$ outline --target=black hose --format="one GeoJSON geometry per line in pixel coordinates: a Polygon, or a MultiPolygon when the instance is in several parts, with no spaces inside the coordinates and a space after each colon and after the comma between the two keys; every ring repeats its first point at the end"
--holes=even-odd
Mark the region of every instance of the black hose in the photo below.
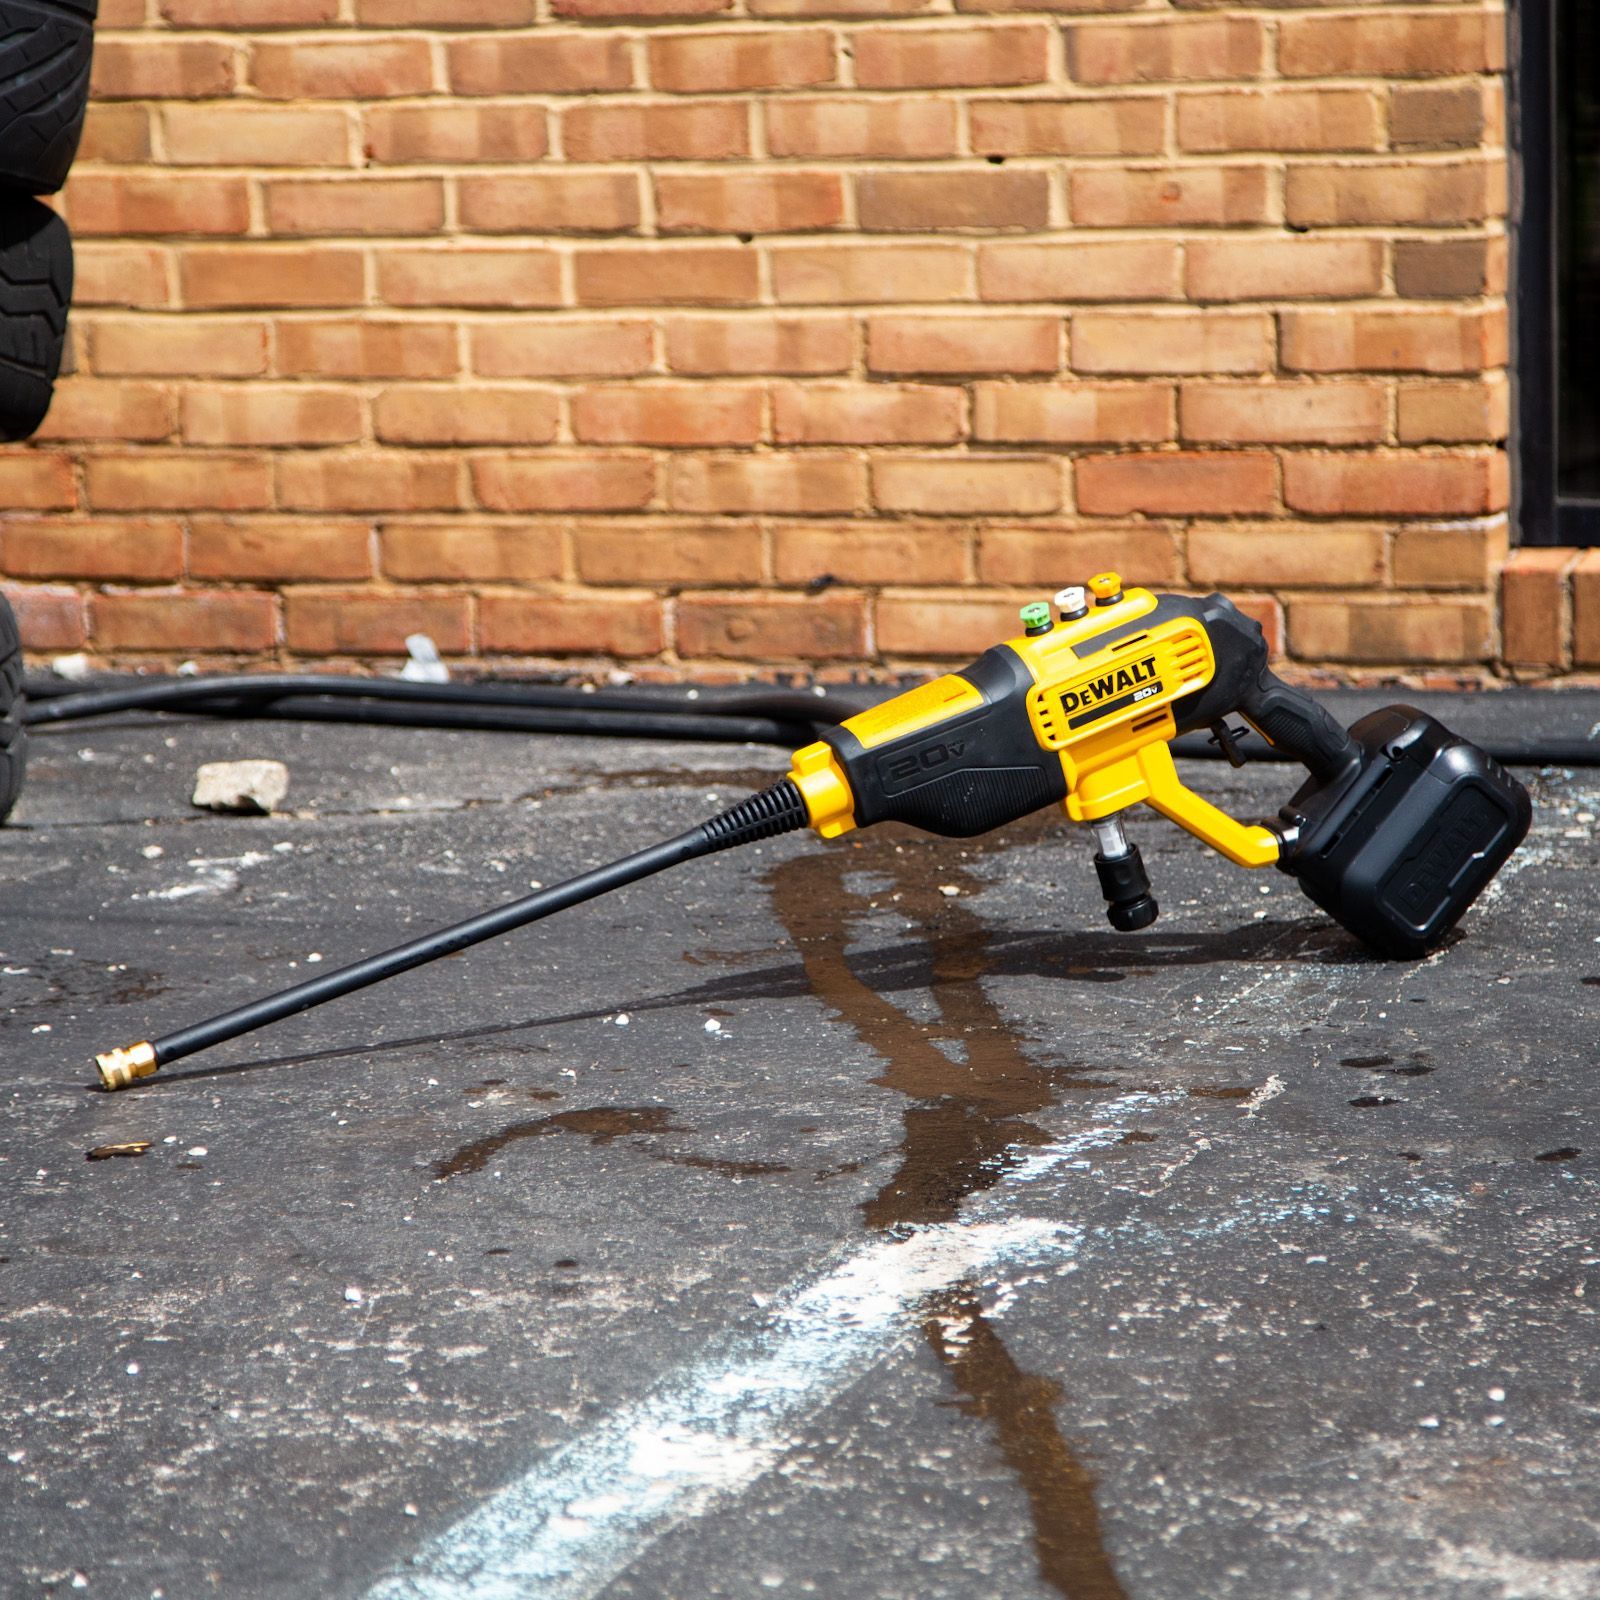
{"type": "Polygon", "coordinates": [[[805,827],[808,809],[799,788],[787,778],[688,831],[583,874],[415,940],[157,1039],[152,1045],[155,1066],[164,1065],[516,929],[689,860],[805,827]]]}
{"type": "Polygon", "coordinates": [[[65,694],[31,684],[27,722],[38,725],[137,710],[204,710],[208,701],[226,700],[234,710],[247,704],[264,705],[286,697],[310,695],[431,705],[498,705],[555,710],[608,711],[669,716],[753,716],[797,722],[836,722],[861,710],[892,690],[814,693],[783,689],[659,691],[646,689],[592,690],[563,685],[474,682],[425,683],[406,680],[318,674],[236,674],[220,676],[122,680],[109,685],[74,686],[65,694]]]}

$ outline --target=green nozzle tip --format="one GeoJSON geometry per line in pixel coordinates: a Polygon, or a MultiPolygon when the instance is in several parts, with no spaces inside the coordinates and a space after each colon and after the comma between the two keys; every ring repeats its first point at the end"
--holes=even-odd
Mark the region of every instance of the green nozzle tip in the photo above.
{"type": "Polygon", "coordinates": [[[1032,635],[1049,631],[1053,625],[1049,605],[1043,602],[1035,602],[1023,606],[1020,611],[1020,618],[1028,634],[1032,635]]]}

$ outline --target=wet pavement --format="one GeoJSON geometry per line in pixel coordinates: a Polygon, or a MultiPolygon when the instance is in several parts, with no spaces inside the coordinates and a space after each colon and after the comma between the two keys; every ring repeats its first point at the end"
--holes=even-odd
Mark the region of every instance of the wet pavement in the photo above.
{"type": "MultiPolygon", "coordinates": [[[[0,1594],[659,1599],[810,1594],[852,1600],[1584,1597],[1600,1595],[1600,1094],[1599,772],[1531,771],[1535,832],[1451,945],[1420,965],[1369,957],[1278,874],[1240,872],[1151,814],[1132,819],[1163,913],[1153,930],[1123,937],[1105,926],[1085,837],[1049,814],[970,843],[882,827],[829,845],[795,836],[704,861],[184,1063],[121,1096],[90,1090],[92,1051],[152,1036],[608,859],[692,823],[783,769],[775,750],[133,719],[39,737],[24,805],[0,840],[0,1594]],[[286,815],[227,820],[186,804],[202,760],[281,758],[294,774],[286,815]]],[[[1600,723],[1600,694],[1425,702],[1466,731],[1600,723]]],[[[1290,768],[1194,763],[1187,781],[1245,819],[1273,812],[1295,783],[1290,768]]]]}

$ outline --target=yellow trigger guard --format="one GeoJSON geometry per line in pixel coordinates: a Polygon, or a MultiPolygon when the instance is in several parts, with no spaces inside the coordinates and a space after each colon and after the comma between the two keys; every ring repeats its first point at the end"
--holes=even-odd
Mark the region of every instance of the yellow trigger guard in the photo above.
{"type": "MultiPolygon", "coordinates": [[[[1093,809],[1097,817],[1075,816],[1075,820],[1095,820],[1141,800],[1237,865],[1254,868],[1276,864],[1280,854],[1280,839],[1267,827],[1243,825],[1180,782],[1168,743],[1159,740],[1143,746],[1126,759],[1094,773],[1082,788],[1114,792],[1116,802],[1113,807],[1081,806],[1084,813],[1093,809]]],[[[1086,792],[1068,798],[1069,815],[1080,810],[1073,801],[1090,799],[1086,792]]]]}

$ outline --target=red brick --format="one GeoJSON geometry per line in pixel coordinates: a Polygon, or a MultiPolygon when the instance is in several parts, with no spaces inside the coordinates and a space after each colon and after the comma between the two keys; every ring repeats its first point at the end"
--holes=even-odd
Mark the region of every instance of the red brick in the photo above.
{"type": "Polygon", "coordinates": [[[1071,302],[1174,298],[1177,293],[1179,254],[1177,242],[1160,239],[1110,242],[987,243],[979,248],[979,287],[982,298],[989,301],[1024,301],[1071,302]]]}
{"type": "Polygon", "coordinates": [[[1283,316],[1282,363],[1290,369],[1306,371],[1398,371],[1444,373],[1475,372],[1505,363],[1507,355],[1504,317],[1499,313],[1406,310],[1380,311],[1294,311],[1283,316]]]}
{"type": "Polygon", "coordinates": [[[265,459],[255,456],[205,454],[196,450],[182,453],[153,451],[137,455],[92,457],[86,465],[87,500],[95,510],[230,510],[263,509],[271,504],[271,468],[265,459]]]}
{"type": "Polygon", "coordinates": [[[1248,78],[1262,75],[1267,65],[1266,30],[1262,22],[1249,18],[1185,18],[1137,23],[1069,23],[1066,28],[1068,71],[1079,83],[1095,85],[1136,82],[1248,78]]]}
{"type": "Polygon", "coordinates": [[[659,35],[647,40],[650,79],[655,88],[672,93],[743,92],[824,85],[836,81],[836,40],[824,29],[793,29],[767,32],[696,32],[680,35],[659,35]]]}
{"type": "Polygon", "coordinates": [[[632,58],[628,40],[620,36],[566,32],[542,27],[537,34],[507,37],[492,35],[449,40],[446,46],[451,92],[465,96],[592,93],[633,87],[632,58]]]}
{"type": "MultiPolygon", "coordinates": [[[[286,27],[314,27],[336,21],[339,9],[339,0],[159,0],[159,14],[164,21],[176,28],[218,28],[244,31],[286,27]]],[[[137,23],[144,22],[145,0],[133,0],[137,23]]],[[[106,25],[105,9],[102,5],[100,19],[102,27],[106,25]]]]}
{"type": "Polygon", "coordinates": [[[391,444],[523,445],[549,443],[556,437],[561,408],[555,393],[541,389],[446,385],[408,385],[384,389],[373,403],[374,434],[380,442],[391,444]]]}
{"type": "Polygon", "coordinates": [[[1378,239],[1344,238],[1272,239],[1252,238],[1215,238],[1190,241],[1186,251],[1186,285],[1191,298],[1202,301],[1329,299],[1375,296],[1383,291],[1383,245],[1378,239]]]}
{"type": "Polygon", "coordinates": [[[1144,523],[1124,526],[1073,525],[1013,528],[985,526],[979,536],[978,569],[981,582],[1045,587],[1049,593],[1069,582],[1101,570],[1116,569],[1140,585],[1181,582],[1183,574],[1177,532],[1170,525],[1144,523]]]}
{"type": "Polygon", "coordinates": [[[914,457],[896,455],[877,458],[872,464],[873,499],[880,510],[938,515],[1039,515],[1058,511],[1062,504],[1062,471],[1060,461],[1046,457],[961,456],[957,455],[914,457]]]}
{"type": "Polygon", "coordinates": [[[568,161],[631,162],[650,160],[717,160],[749,153],[749,108],[746,102],[732,100],[685,104],[580,106],[561,112],[562,146],[568,161]]]}
{"type": "Polygon", "coordinates": [[[1285,501],[1292,509],[1318,515],[1406,515],[1421,516],[1478,515],[1505,509],[1505,458],[1496,454],[1425,455],[1396,452],[1372,452],[1343,455],[1290,455],[1285,458],[1285,501]]]}
{"type": "Polygon", "coordinates": [[[1390,92],[1390,139],[1395,148],[1434,148],[1473,147],[1486,142],[1485,96],[1481,82],[1461,84],[1396,85],[1390,92]]]}
{"type": "Polygon", "coordinates": [[[1296,601],[1289,606],[1289,633],[1292,650],[1298,658],[1374,665],[1422,662],[1465,664],[1488,660],[1491,648],[1491,621],[1488,608],[1482,601],[1433,601],[1411,598],[1402,603],[1342,600],[1296,601]]]}
{"type": "Polygon", "coordinates": [[[1395,292],[1404,299],[1452,298],[1474,298],[1486,293],[1499,292],[1500,285],[1490,285],[1490,239],[1455,237],[1435,240],[1398,240],[1393,244],[1395,292]]]}
{"type": "Polygon", "coordinates": [[[499,582],[536,582],[560,577],[565,564],[561,528],[538,524],[456,523],[387,524],[381,531],[382,566],[388,577],[404,581],[499,582]]]}
{"type": "Polygon", "coordinates": [[[316,179],[267,181],[265,188],[268,225],[274,233],[285,235],[408,235],[436,233],[442,229],[444,218],[443,184],[435,178],[377,178],[367,176],[351,179],[316,179]]]}
{"type": "Polygon", "coordinates": [[[973,438],[988,442],[1039,443],[1162,443],[1173,438],[1173,391],[1171,386],[1154,384],[1116,385],[1073,383],[1006,383],[978,383],[973,394],[973,438]]]}
{"type": "Polygon", "coordinates": [[[363,26],[424,27],[529,27],[538,16],[536,0],[356,0],[356,18],[363,26]]]}
{"type": "Polygon", "coordinates": [[[151,114],[148,106],[101,101],[89,106],[76,158],[78,164],[97,162],[129,164],[149,161],[151,157],[151,114]]]}
{"type": "Polygon", "coordinates": [[[717,14],[731,9],[734,0],[552,0],[552,13],[559,18],[592,19],[678,17],[688,17],[717,14]]]}
{"type": "Polygon", "coordinates": [[[1600,665],[1600,552],[1590,550],[1580,555],[1571,575],[1573,614],[1573,658],[1575,666],[1591,669],[1600,665]]]}
{"type": "Polygon", "coordinates": [[[535,656],[566,655],[593,655],[631,657],[654,655],[662,648],[664,636],[661,602],[653,595],[606,595],[600,598],[490,593],[479,598],[480,638],[484,650],[535,656]]]}
{"type": "Polygon", "coordinates": [[[455,375],[460,367],[456,326],[448,322],[407,319],[309,318],[277,321],[275,369],[279,375],[348,378],[440,378],[455,375]]]}
{"type": "Polygon", "coordinates": [[[1251,373],[1268,371],[1274,363],[1274,330],[1271,316],[1254,312],[1186,311],[1147,313],[1080,312],[1071,319],[1071,363],[1079,372],[1141,374],[1251,373]]]}
{"type": "Polygon", "coordinates": [[[596,386],[579,391],[572,399],[572,424],[574,435],[582,443],[705,447],[756,443],[762,435],[763,392],[757,387],[746,385],[634,383],[596,386]]]}
{"type": "Polygon", "coordinates": [[[390,245],[377,253],[379,298],[394,307],[447,306],[504,309],[557,306],[562,302],[560,259],[554,251],[520,246],[478,246],[410,247],[390,245]]]}
{"type": "Polygon", "coordinates": [[[814,596],[756,593],[739,596],[685,596],[679,603],[677,615],[677,643],[680,656],[761,660],[851,658],[864,654],[866,633],[864,600],[859,596],[829,592],[814,596]]]}
{"type": "Polygon", "coordinates": [[[99,173],[87,167],[73,177],[64,197],[73,232],[85,235],[242,235],[250,225],[248,184],[244,178],[185,174],[99,173]]]}
{"type": "Polygon", "coordinates": [[[866,231],[1037,230],[1049,222],[1049,177],[1044,171],[978,170],[866,172],[855,178],[859,226],[866,231]]]}
{"type": "Polygon", "coordinates": [[[235,593],[100,594],[90,601],[93,642],[99,649],[139,651],[245,653],[270,649],[276,641],[276,616],[273,598],[267,594],[235,593]]]}
{"type": "Polygon", "coordinates": [[[791,17],[836,17],[903,16],[925,11],[932,0],[746,0],[746,8],[751,15],[764,18],[791,17]]]}
{"type": "Polygon", "coordinates": [[[1225,91],[1179,95],[1177,103],[1177,133],[1179,149],[1201,153],[1356,151],[1382,149],[1383,123],[1378,96],[1367,90],[1317,89],[1313,90],[1225,91]]]}
{"type": "Polygon", "coordinates": [[[1188,568],[1191,582],[1226,589],[1241,587],[1341,588],[1377,585],[1384,574],[1384,534],[1381,529],[1276,523],[1192,528],[1188,536],[1188,568]]]}
{"type": "Polygon", "coordinates": [[[1483,221],[1490,212],[1490,171],[1480,160],[1427,164],[1413,160],[1398,162],[1370,162],[1355,166],[1291,166],[1286,178],[1285,207],[1288,223],[1299,228],[1339,226],[1406,225],[1442,227],[1483,221]]]}
{"type": "Polygon", "coordinates": [[[839,227],[844,219],[844,184],[841,174],[777,169],[721,174],[658,174],[654,179],[658,231],[665,233],[733,233],[737,234],[809,232],[839,227]]]}
{"type": "Polygon", "coordinates": [[[971,299],[972,253],[966,246],[908,243],[887,244],[846,244],[773,248],[769,253],[774,296],[782,304],[862,304],[957,301],[971,299]]]}
{"type": "Polygon", "coordinates": [[[182,573],[184,540],[182,524],[175,520],[99,520],[92,522],[26,521],[16,519],[0,522],[0,562],[11,577],[141,581],[171,581],[182,573]]]}
{"type": "Polygon", "coordinates": [[[1246,514],[1272,511],[1277,504],[1278,465],[1271,454],[1241,451],[1229,453],[1169,452],[1087,456],[1077,462],[1077,504],[1081,512],[1099,515],[1186,515],[1246,514]]]}
{"type": "Polygon", "coordinates": [[[117,39],[100,36],[95,45],[91,86],[95,99],[164,100],[219,97],[229,94],[235,86],[234,46],[222,40],[186,39],[117,39]]]}
{"type": "Polygon", "coordinates": [[[953,102],[920,97],[902,99],[812,98],[774,98],[764,102],[768,150],[773,157],[825,157],[885,160],[928,159],[955,155],[958,149],[958,106],[953,102]]]}
{"type": "Polygon", "coordinates": [[[472,370],[490,377],[543,377],[616,376],[645,372],[653,361],[653,331],[650,322],[622,319],[561,321],[519,319],[514,321],[479,323],[470,328],[472,370]]]}
{"type": "Polygon", "coordinates": [[[841,384],[781,384],[773,392],[773,437],[779,444],[948,444],[958,442],[964,434],[961,395],[949,386],[849,383],[841,384]]]}
{"type": "Polygon", "coordinates": [[[969,659],[1001,640],[1018,633],[1017,604],[1014,598],[998,599],[973,595],[950,597],[941,593],[923,594],[886,593],[879,599],[876,609],[876,638],[880,651],[892,657],[926,658],[953,657],[969,659]]]}
{"type": "Polygon", "coordinates": [[[754,526],[674,525],[619,528],[602,526],[580,527],[574,535],[577,571],[583,582],[594,584],[647,584],[666,587],[757,584],[761,581],[763,561],[761,531],[754,526]]]}
{"type": "Polygon", "coordinates": [[[335,592],[291,589],[285,592],[285,639],[290,650],[311,655],[406,655],[408,635],[427,633],[446,654],[462,654],[472,648],[468,598],[464,595],[430,596],[378,593],[362,590],[335,592]]]}
{"type": "Polygon", "coordinates": [[[313,387],[308,385],[269,386],[256,384],[192,386],[183,395],[183,433],[188,443],[204,445],[269,445],[353,443],[362,437],[364,422],[362,400],[349,390],[313,387]]]}
{"type": "Polygon", "coordinates": [[[168,252],[160,246],[109,244],[75,241],[74,304],[79,307],[102,306],[137,308],[167,307],[172,301],[173,276],[168,252]]]}
{"type": "Polygon", "coordinates": [[[888,374],[1053,373],[1060,368],[1061,318],[1041,315],[965,317],[957,316],[884,316],[871,318],[867,329],[868,371],[888,374]]]}
{"type": "Polygon", "coordinates": [[[269,99],[328,99],[357,101],[426,94],[437,88],[428,40],[418,37],[345,36],[322,39],[257,42],[252,53],[251,78],[259,93],[269,99]]]}
{"type": "Polygon", "coordinates": [[[970,109],[972,148],[976,154],[1010,156],[1048,155],[1087,156],[1131,156],[1160,154],[1164,146],[1165,107],[1158,97],[1057,100],[978,101],[970,109]]]}
{"type": "Polygon", "coordinates": [[[280,457],[278,464],[279,503],[287,509],[344,513],[387,510],[421,511],[453,509],[462,504],[462,462],[456,454],[426,455],[409,451],[382,452],[322,452],[280,457]]]}
{"type": "Polygon", "coordinates": [[[287,247],[252,245],[184,249],[179,258],[179,275],[184,303],[189,307],[232,308],[331,307],[359,305],[364,297],[364,274],[361,251],[340,247],[287,247]]]}
{"type": "Polygon", "coordinates": [[[1197,443],[1292,443],[1353,444],[1382,442],[1388,427],[1388,396],[1385,386],[1374,382],[1276,383],[1266,384],[1183,384],[1180,408],[1182,438],[1197,443]]]}
{"type": "Polygon", "coordinates": [[[1502,374],[1478,380],[1455,382],[1401,382],[1397,394],[1397,437],[1402,444],[1499,442],[1508,437],[1510,426],[1510,385],[1502,374]]]}
{"type": "Polygon", "coordinates": [[[163,107],[161,114],[166,162],[180,165],[289,167],[294,166],[351,167],[353,119],[342,109],[236,105],[174,106],[163,107]]]}
{"type": "Polygon", "coordinates": [[[1561,670],[1567,660],[1568,603],[1568,576],[1578,557],[1573,549],[1546,548],[1514,550],[1501,573],[1501,656],[1510,665],[1561,670]]]}
{"type": "Polygon", "coordinates": [[[75,591],[52,588],[0,584],[0,591],[10,603],[18,624],[24,649],[30,651],[72,651],[82,646],[86,639],[86,622],[83,598],[75,591]]]}
{"type": "Polygon", "coordinates": [[[498,511],[636,511],[648,507],[656,494],[655,461],[646,454],[601,454],[592,452],[581,455],[546,454],[522,456],[493,455],[475,459],[472,464],[473,481],[478,500],[485,508],[498,511]]]}
{"type": "Polygon", "coordinates": [[[845,317],[776,316],[763,312],[743,315],[670,318],[664,325],[667,366],[675,372],[702,375],[739,374],[822,374],[846,371],[852,363],[856,331],[845,317]]]}
{"type": "Polygon", "coordinates": [[[526,175],[499,175],[488,178],[463,178],[458,181],[462,225],[477,231],[527,233],[594,232],[611,233],[636,230],[641,218],[639,176],[633,172],[589,173],[546,172],[526,175]]]}
{"type": "Polygon", "coordinates": [[[382,164],[421,164],[528,161],[544,156],[548,149],[547,117],[542,107],[522,105],[465,105],[394,106],[369,109],[365,116],[365,149],[369,159],[382,164]]]}
{"type": "Polygon", "coordinates": [[[188,567],[191,578],[229,581],[248,580],[267,582],[301,579],[359,580],[371,576],[370,529],[364,522],[320,517],[306,520],[278,517],[244,519],[195,517],[190,525],[188,567]]]}
{"type": "Polygon", "coordinates": [[[851,38],[856,84],[864,89],[893,89],[1017,85],[1044,82],[1049,74],[1049,30],[1038,23],[913,27],[902,25],[858,29],[851,38]]]}
{"type": "Polygon", "coordinates": [[[901,582],[911,573],[923,582],[961,584],[967,575],[967,537],[962,529],[951,524],[927,526],[899,523],[830,525],[805,524],[777,526],[772,533],[774,574],[778,582],[799,585],[826,578],[846,583],[876,585],[901,582]]]}
{"type": "Polygon", "coordinates": [[[1323,77],[1339,75],[1394,77],[1460,75],[1498,70],[1504,65],[1503,19],[1481,12],[1442,15],[1396,10],[1388,13],[1356,16],[1285,18],[1279,25],[1279,67],[1286,77],[1323,77]]]}
{"type": "Polygon", "coordinates": [[[675,509],[694,513],[743,514],[766,512],[825,515],[859,510],[865,503],[865,477],[863,465],[853,457],[809,452],[800,454],[738,454],[677,457],[669,465],[669,500],[675,509]]]}
{"type": "Polygon", "coordinates": [[[9,512],[19,510],[72,510],[77,502],[71,462],[65,455],[49,455],[34,451],[0,451],[0,504],[9,512]]]}
{"type": "Polygon", "coordinates": [[[1402,526],[1394,531],[1391,557],[1395,585],[1433,589],[1463,589],[1492,593],[1508,547],[1508,518],[1501,516],[1452,525],[1402,526]]]}
{"type": "Polygon", "coordinates": [[[170,388],[151,384],[97,381],[91,378],[65,378],[57,382],[49,413],[34,435],[40,441],[95,440],[155,443],[168,438],[177,430],[177,405],[170,388]]]}
{"type": "Polygon", "coordinates": [[[648,246],[578,249],[574,256],[574,277],[578,301],[584,305],[719,304],[753,302],[759,295],[759,260],[756,252],[739,246],[711,246],[670,249],[648,246]]]}
{"type": "Polygon", "coordinates": [[[1089,167],[1069,172],[1070,211],[1076,224],[1091,227],[1235,226],[1273,221],[1273,203],[1268,168],[1240,165],[1221,167],[1180,167],[1132,170],[1119,167],[1089,167]]]}

